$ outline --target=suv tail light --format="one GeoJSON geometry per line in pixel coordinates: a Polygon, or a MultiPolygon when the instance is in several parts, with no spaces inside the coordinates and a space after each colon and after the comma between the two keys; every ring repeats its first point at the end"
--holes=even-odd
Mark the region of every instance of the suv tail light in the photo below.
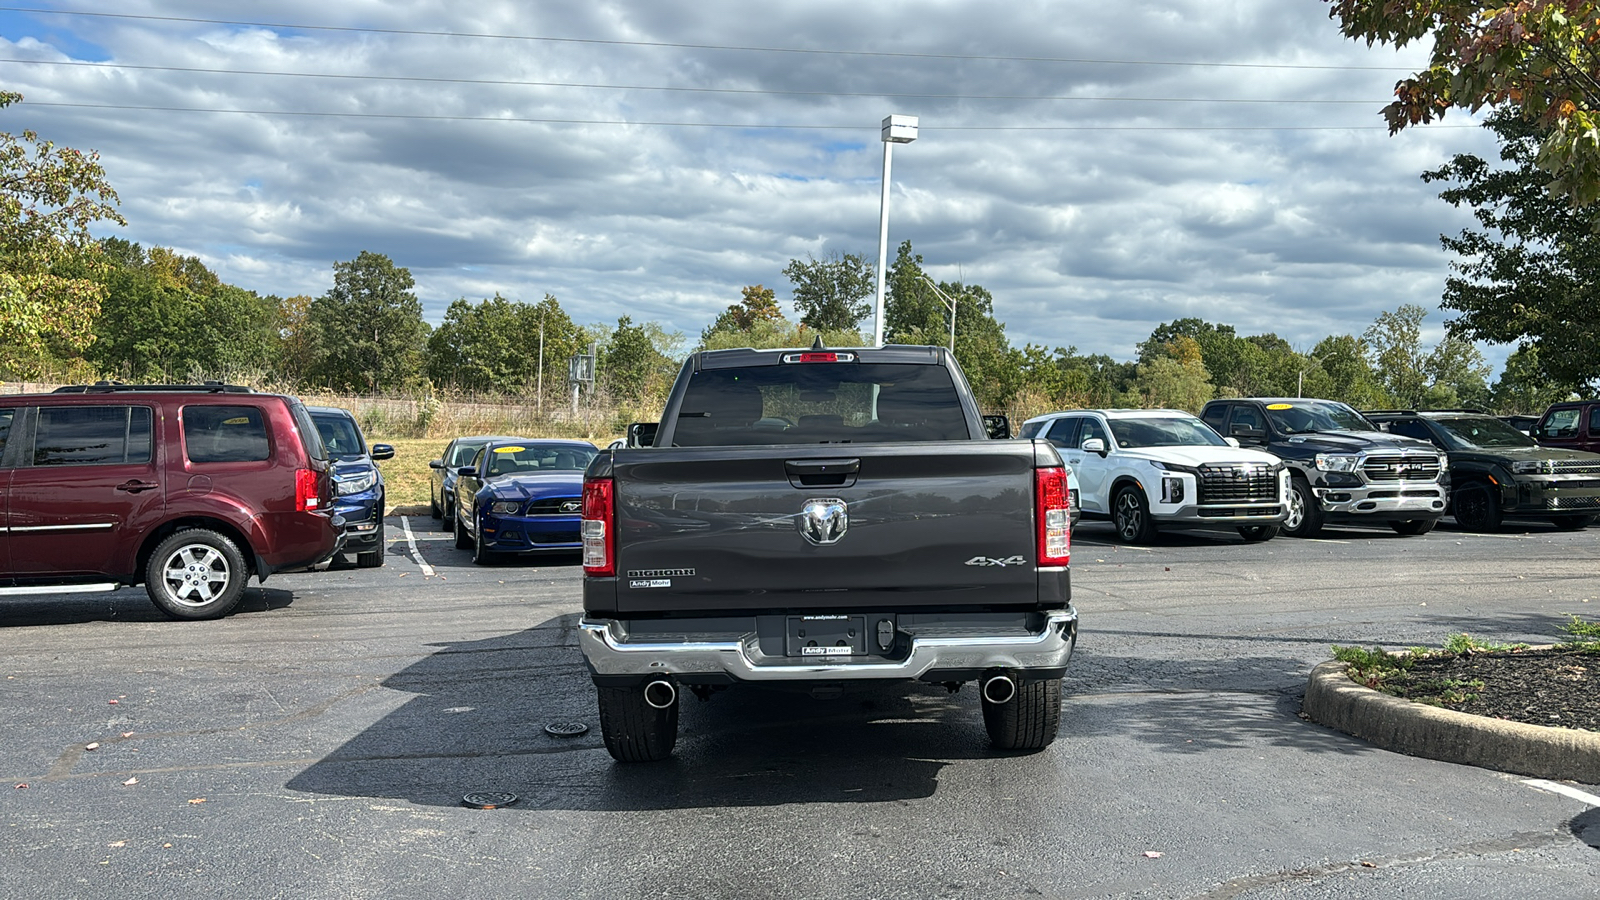
{"type": "Polygon", "coordinates": [[[302,468],[296,471],[295,485],[296,511],[304,512],[317,510],[321,508],[321,501],[318,474],[315,470],[302,468]]]}
{"type": "Polygon", "coordinates": [[[581,530],[583,546],[583,566],[586,576],[613,576],[615,572],[614,545],[614,482],[611,478],[585,479],[583,490],[583,504],[581,530]]]}
{"type": "Polygon", "coordinates": [[[1070,561],[1070,528],[1069,523],[1070,503],[1065,469],[1061,467],[1035,469],[1036,489],[1036,519],[1038,531],[1038,566],[1043,567],[1067,566],[1070,561]]]}

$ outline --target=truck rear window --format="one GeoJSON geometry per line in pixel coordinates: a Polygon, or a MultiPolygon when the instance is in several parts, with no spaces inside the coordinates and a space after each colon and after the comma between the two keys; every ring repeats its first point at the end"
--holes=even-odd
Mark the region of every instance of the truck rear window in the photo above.
{"type": "Polygon", "coordinates": [[[842,363],[769,366],[707,370],[693,374],[678,413],[672,444],[683,447],[809,443],[971,440],[957,390],[948,371],[943,366],[889,363],[842,363]]]}

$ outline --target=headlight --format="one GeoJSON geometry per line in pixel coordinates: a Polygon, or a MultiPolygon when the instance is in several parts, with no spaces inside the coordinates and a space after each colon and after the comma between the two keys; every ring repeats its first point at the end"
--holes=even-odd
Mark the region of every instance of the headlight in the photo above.
{"type": "Polygon", "coordinates": [[[522,505],[522,501],[496,501],[490,505],[490,513],[494,515],[506,516],[515,515],[520,511],[522,505]]]}
{"type": "Polygon", "coordinates": [[[371,489],[376,483],[376,473],[369,472],[362,474],[343,477],[336,479],[337,494],[341,496],[357,493],[371,489]]]}
{"type": "Polygon", "coordinates": [[[1316,454],[1316,465],[1319,470],[1339,472],[1353,472],[1358,471],[1360,457],[1352,455],[1322,454],[1316,454]]]}
{"type": "Polygon", "coordinates": [[[1525,460],[1513,462],[1511,469],[1514,474],[1553,474],[1555,467],[1554,462],[1550,460],[1525,460]]]}

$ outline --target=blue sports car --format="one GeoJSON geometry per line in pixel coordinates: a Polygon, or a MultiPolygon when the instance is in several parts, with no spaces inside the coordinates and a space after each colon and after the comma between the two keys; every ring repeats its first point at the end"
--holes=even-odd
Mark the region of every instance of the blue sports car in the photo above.
{"type": "Polygon", "coordinates": [[[595,446],[584,441],[502,439],[484,444],[471,463],[457,471],[454,532],[456,548],[472,550],[474,563],[484,564],[503,554],[554,553],[576,553],[582,549],[580,532],[583,472],[598,452],[595,446]]]}

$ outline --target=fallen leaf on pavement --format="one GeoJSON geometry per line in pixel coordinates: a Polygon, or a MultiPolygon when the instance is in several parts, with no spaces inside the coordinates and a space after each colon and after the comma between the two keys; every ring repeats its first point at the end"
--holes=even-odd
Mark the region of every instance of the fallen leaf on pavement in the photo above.
{"type": "Polygon", "coordinates": [[[108,843],[108,847],[118,848],[126,846],[127,842],[126,840],[119,840],[119,841],[108,843]]]}
{"type": "Polygon", "coordinates": [[[118,704],[118,700],[114,699],[112,699],[107,702],[111,705],[116,705],[118,704]]]}
{"type": "Polygon", "coordinates": [[[207,802],[207,798],[201,797],[199,798],[194,798],[187,801],[191,804],[202,804],[207,802]]]}
{"type": "Polygon", "coordinates": [[[129,738],[133,736],[134,732],[127,732],[121,733],[121,738],[129,738]]]}
{"type": "Polygon", "coordinates": [[[16,789],[26,789],[30,786],[26,783],[18,783],[13,787],[16,789]]]}
{"type": "Polygon", "coordinates": [[[1154,859],[1163,857],[1163,853],[1158,851],[1145,851],[1143,855],[1148,858],[1154,859]]]}
{"type": "Polygon", "coordinates": [[[86,745],[85,745],[84,749],[88,751],[93,751],[98,749],[100,745],[98,742],[92,742],[86,745]]]}
{"type": "Polygon", "coordinates": [[[138,783],[138,779],[135,777],[131,777],[122,783],[123,785],[128,786],[134,785],[138,783]]]}

